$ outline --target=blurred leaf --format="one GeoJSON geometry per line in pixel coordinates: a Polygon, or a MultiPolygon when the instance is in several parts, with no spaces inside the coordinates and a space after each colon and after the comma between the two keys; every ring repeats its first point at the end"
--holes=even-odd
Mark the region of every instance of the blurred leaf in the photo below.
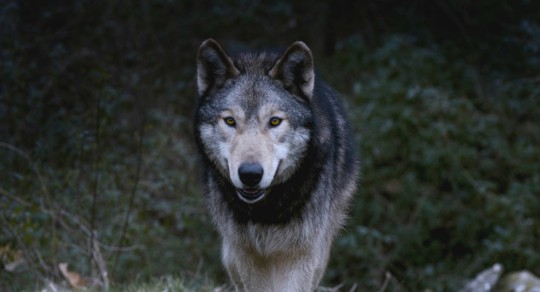
{"type": "Polygon", "coordinates": [[[58,266],[62,274],[68,282],[72,288],[79,289],[85,289],[89,287],[90,282],[86,279],[85,279],[79,274],[75,272],[68,271],[68,264],[66,263],[59,263],[58,266]]]}

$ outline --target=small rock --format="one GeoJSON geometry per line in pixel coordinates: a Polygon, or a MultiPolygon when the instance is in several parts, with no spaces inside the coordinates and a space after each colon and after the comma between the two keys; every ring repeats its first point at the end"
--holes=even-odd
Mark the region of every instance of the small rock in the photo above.
{"type": "Polygon", "coordinates": [[[494,291],[499,292],[540,292],[540,279],[533,274],[528,271],[520,271],[511,273],[501,278],[494,291]]]}
{"type": "Polygon", "coordinates": [[[474,279],[467,283],[461,292],[490,292],[495,286],[501,275],[503,271],[502,265],[498,263],[487,269],[478,274],[474,279]]]}

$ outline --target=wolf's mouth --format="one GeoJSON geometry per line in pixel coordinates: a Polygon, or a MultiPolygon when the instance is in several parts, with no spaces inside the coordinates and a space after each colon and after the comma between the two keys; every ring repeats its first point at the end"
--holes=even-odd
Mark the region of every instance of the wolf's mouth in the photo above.
{"type": "Polygon", "coordinates": [[[241,200],[242,200],[247,203],[254,203],[262,199],[266,193],[266,189],[249,188],[245,188],[243,189],[237,189],[237,192],[241,200]]]}

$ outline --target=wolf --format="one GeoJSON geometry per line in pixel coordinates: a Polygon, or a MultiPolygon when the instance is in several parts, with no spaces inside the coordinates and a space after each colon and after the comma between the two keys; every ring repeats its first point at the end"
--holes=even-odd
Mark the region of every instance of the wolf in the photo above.
{"type": "Polygon", "coordinates": [[[317,288],[327,265],[332,242],[344,224],[357,182],[359,168],[343,107],[336,93],[315,74],[312,52],[305,43],[298,41],[291,44],[284,52],[266,51],[241,53],[229,56],[215,40],[209,39],[201,43],[197,56],[197,78],[198,102],[194,117],[194,135],[203,166],[206,205],[214,224],[222,239],[222,261],[237,291],[312,291],[317,288]]]}

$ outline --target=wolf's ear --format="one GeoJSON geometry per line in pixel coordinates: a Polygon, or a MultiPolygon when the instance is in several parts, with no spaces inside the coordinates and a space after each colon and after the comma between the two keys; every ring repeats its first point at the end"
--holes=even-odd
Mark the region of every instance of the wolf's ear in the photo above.
{"type": "Polygon", "coordinates": [[[311,51],[306,44],[300,41],[297,41],[292,44],[275,64],[269,73],[270,77],[279,80],[284,84],[286,88],[304,97],[309,101],[313,95],[315,74],[314,71],[314,64],[311,51]]]}
{"type": "Polygon", "coordinates": [[[239,70],[234,65],[231,59],[224,51],[216,41],[212,39],[207,39],[199,47],[197,58],[197,80],[198,92],[200,96],[204,95],[209,89],[223,85],[227,79],[234,77],[240,74],[239,70]]]}

